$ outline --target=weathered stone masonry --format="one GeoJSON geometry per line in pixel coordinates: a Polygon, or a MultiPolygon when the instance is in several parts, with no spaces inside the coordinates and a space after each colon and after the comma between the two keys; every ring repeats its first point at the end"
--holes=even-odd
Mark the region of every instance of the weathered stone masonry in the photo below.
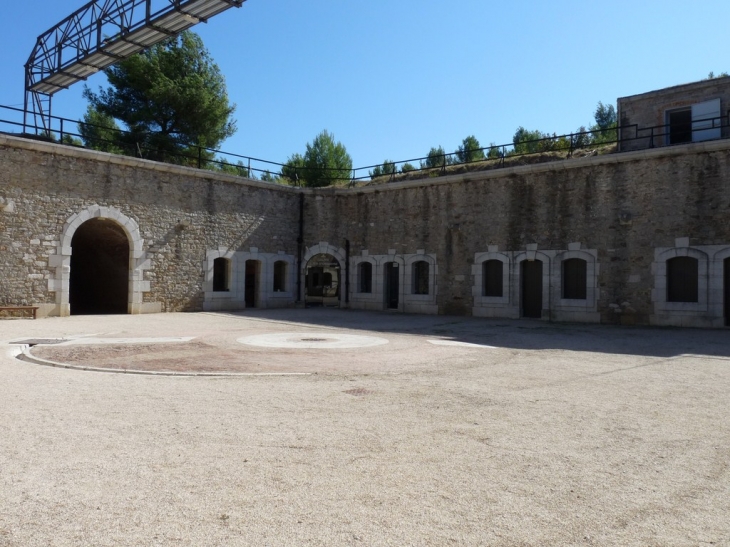
{"type": "Polygon", "coordinates": [[[68,286],[69,241],[74,229],[90,218],[107,218],[123,227],[130,242],[129,313],[243,308],[245,264],[257,263],[257,306],[295,305],[298,283],[305,284],[306,259],[322,251],[334,256],[350,278],[348,299],[342,281],[341,306],[384,310],[385,265],[397,262],[400,296],[397,311],[503,317],[520,317],[524,264],[541,262],[542,319],[627,323],[724,326],[722,262],[730,253],[730,142],[722,140],[362,188],[310,190],[284,187],[212,173],[10,137],[0,137],[0,304],[39,304],[43,315],[65,315],[70,311],[62,293],[68,286]],[[695,304],[666,303],[666,260],[683,255],[699,257],[701,296],[695,304]],[[584,260],[587,289],[582,300],[562,299],[562,264],[571,258],[584,260]],[[505,290],[498,296],[484,296],[482,268],[488,260],[500,261],[505,290]],[[214,260],[228,260],[228,292],[213,291],[214,260]],[[299,195],[304,194],[303,263],[298,263],[299,195]],[[369,293],[361,292],[362,263],[373,274],[369,293]],[[414,290],[418,268],[429,278],[419,291],[414,290]],[[272,282],[276,268],[287,278],[272,282]],[[348,244],[351,263],[344,265],[348,244]]]}
{"type": "Polygon", "coordinates": [[[213,249],[228,252],[248,252],[252,249],[293,257],[296,253],[296,242],[292,235],[298,231],[298,197],[295,190],[212,173],[79,149],[0,136],[0,196],[6,205],[0,213],[0,269],[2,273],[0,303],[41,305],[41,315],[66,315],[70,310],[59,295],[68,285],[69,267],[61,263],[71,254],[69,233],[90,217],[106,218],[123,226],[132,244],[130,260],[130,290],[130,313],[203,310],[207,252],[213,249]],[[134,303],[134,293],[142,298],[134,303]]]}

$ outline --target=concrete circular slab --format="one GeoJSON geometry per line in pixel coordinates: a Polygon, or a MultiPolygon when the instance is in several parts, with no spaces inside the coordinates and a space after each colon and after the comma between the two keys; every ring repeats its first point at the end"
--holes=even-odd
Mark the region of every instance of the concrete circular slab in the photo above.
{"type": "Polygon", "coordinates": [[[390,343],[387,339],[378,337],[326,332],[301,332],[299,333],[274,333],[250,336],[238,338],[238,342],[247,345],[274,348],[307,349],[344,349],[363,348],[384,345],[390,343]]]}

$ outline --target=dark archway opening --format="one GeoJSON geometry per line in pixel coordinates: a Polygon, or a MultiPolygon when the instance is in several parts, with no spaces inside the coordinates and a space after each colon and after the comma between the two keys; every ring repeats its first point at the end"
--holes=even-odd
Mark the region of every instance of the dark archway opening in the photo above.
{"type": "Polygon", "coordinates": [[[341,270],[340,265],[336,258],[328,254],[317,254],[308,261],[306,269],[305,284],[305,302],[307,306],[331,306],[335,307],[339,305],[340,295],[340,276],[341,270]]]}
{"type": "Polygon", "coordinates": [[[110,220],[94,219],[86,222],[77,229],[72,239],[72,248],[69,293],[70,310],[72,315],[109,314],[128,314],[129,262],[129,243],[126,233],[118,224],[110,220]]]}

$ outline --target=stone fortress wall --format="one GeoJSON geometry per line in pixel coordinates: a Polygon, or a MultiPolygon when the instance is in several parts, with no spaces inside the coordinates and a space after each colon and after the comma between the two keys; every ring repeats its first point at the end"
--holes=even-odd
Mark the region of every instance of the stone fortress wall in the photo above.
{"type": "MultiPolygon", "coordinates": [[[[350,190],[312,191],[307,200],[306,241],[350,242],[353,265],[368,256],[425,254],[434,257],[438,268],[434,300],[439,313],[519,318],[521,293],[520,263],[525,260],[543,260],[543,319],[635,324],[664,324],[722,326],[722,289],[719,268],[730,247],[730,144],[726,140],[588,158],[350,190]],[[706,278],[704,304],[673,303],[672,310],[660,307],[665,283],[661,278],[656,253],[692,253],[700,251],[706,278]],[[587,297],[577,302],[561,298],[561,261],[577,257],[587,261],[587,297]],[[501,297],[484,297],[481,291],[481,263],[491,258],[504,261],[505,289],[501,297]],[[709,285],[710,270],[715,272],[714,286],[709,285]]],[[[357,300],[357,285],[353,283],[354,307],[364,307],[357,300]]]]}
{"type": "Polygon", "coordinates": [[[128,313],[233,309],[295,305],[305,293],[307,260],[322,253],[333,256],[341,268],[339,303],[343,307],[407,312],[506,317],[524,317],[528,275],[538,286],[539,317],[545,320],[718,327],[725,325],[728,261],[730,251],[730,142],[722,140],[661,148],[352,189],[301,189],[0,135],[0,304],[39,305],[41,315],[68,315],[73,233],[88,221],[101,218],[122,228],[130,243],[128,313]],[[677,257],[694,257],[698,263],[697,301],[679,303],[667,297],[668,261],[677,257]],[[582,264],[584,292],[566,299],[566,264],[572,259],[582,264]],[[498,294],[484,288],[488,263],[497,265],[501,283],[498,294]],[[216,286],[215,259],[223,259],[225,287],[216,286]],[[304,232],[301,263],[297,246],[301,219],[304,232]],[[389,306],[388,285],[397,289],[389,306]]]}
{"type": "MultiPolygon", "coordinates": [[[[122,227],[130,242],[129,273],[129,313],[202,310],[212,281],[212,260],[217,257],[282,256],[291,261],[296,254],[299,202],[296,190],[192,169],[0,135],[0,250],[0,304],[39,305],[39,315],[68,315],[71,244],[75,230],[87,220],[103,218],[122,227]]],[[[243,300],[234,290],[223,298],[204,307],[221,309],[242,307],[235,300],[243,300]]],[[[240,285],[234,268],[230,282],[233,289],[240,285]]]]}

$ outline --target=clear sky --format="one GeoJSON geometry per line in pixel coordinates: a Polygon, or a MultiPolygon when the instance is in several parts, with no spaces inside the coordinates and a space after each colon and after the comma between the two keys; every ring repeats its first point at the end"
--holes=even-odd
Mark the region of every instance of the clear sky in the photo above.
{"type": "MultiPolygon", "coordinates": [[[[562,134],[590,124],[598,101],[615,104],[616,98],[706,78],[708,72],[730,71],[727,24],[730,20],[730,2],[723,0],[622,0],[598,2],[590,0],[513,1],[471,0],[248,0],[241,9],[232,9],[195,28],[225,75],[231,101],[237,104],[238,133],[223,144],[223,150],[280,162],[299,151],[325,128],[347,147],[356,167],[392,160],[398,161],[424,156],[433,145],[454,151],[464,137],[474,134],[483,146],[510,142],[517,126],[562,134]]],[[[86,3],[82,0],[3,0],[0,104],[23,106],[24,66],[37,36],[86,3]]],[[[83,83],[54,95],[53,114],[78,120],[84,114],[83,83]]],[[[102,73],[87,81],[93,89],[105,83],[102,73]]]]}

